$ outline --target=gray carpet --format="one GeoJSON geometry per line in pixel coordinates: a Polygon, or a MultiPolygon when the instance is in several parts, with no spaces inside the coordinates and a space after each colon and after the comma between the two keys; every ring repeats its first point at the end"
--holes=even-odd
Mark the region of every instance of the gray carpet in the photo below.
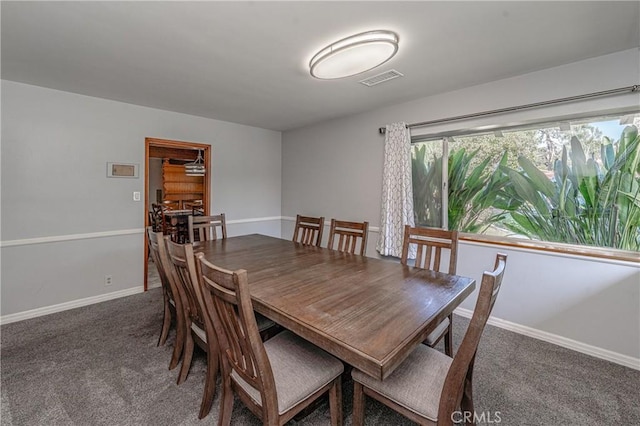
{"type": "MultiPolygon", "coordinates": [[[[212,413],[202,421],[197,420],[205,368],[205,357],[197,353],[188,380],[178,387],[175,383],[177,372],[167,369],[174,336],[172,331],[166,346],[156,347],[161,321],[161,290],[154,289],[146,293],[7,325],[1,327],[1,425],[197,425],[217,423],[217,395],[212,413]]],[[[495,422],[497,412],[503,425],[640,425],[640,372],[493,327],[488,326],[481,342],[475,369],[475,404],[477,412],[490,412],[495,422]]],[[[366,424],[371,425],[401,425],[411,423],[375,402],[367,400],[366,424]]],[[[329,425],[328,401],[324,401],[319,408],[297,423],[307,425],[329,425]]],[[[261,424],[253,415],[236,400],[232,424],[243,425],[261,424]]],[[[351,423],[352,381],[346,380],[343,391],[346,425],[351,423]]],[[[455,317],[455,340],[458,345],[468,322],[465,318],[455,317]]]]}

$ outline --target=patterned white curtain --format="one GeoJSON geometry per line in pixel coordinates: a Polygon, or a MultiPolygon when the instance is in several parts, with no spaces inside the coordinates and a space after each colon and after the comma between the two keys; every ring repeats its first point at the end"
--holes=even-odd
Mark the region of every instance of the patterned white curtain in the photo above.
{"type": "MultiPolygon", "coordinates": [[[[386,126],[385,140],[380,229],[379,237],[376,248],[379,253],[386,256],[401,257],[404,232],[404,226],[408,224],[414,226],[411,156],[411,147],[410,132],[405,123],[396,123],[386,126]]],[[[410,247],[409,257],[414,258],[415,247],[410,247]]]]}

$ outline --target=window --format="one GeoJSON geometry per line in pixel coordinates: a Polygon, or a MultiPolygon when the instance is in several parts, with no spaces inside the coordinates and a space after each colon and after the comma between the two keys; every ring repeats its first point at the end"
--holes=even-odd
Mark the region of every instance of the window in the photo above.
{"type": "Polygon", "coordinates": [[[435,138],[423,137],[414,139],[412,157],[415,225],[456,229],[462,232],[552,242],[640,251],[640,154],[638,133],[640,114],[602,116],[570,121],[560,121],[480,132],[460,132],[435,138]]]}

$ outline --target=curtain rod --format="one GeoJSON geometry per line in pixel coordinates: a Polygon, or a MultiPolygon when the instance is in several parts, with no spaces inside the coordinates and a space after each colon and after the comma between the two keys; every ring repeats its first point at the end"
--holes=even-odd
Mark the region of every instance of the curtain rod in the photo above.
{"type": "MultiPolygon", "coordinates": [[[[635,92],[640,91],[640,85],[633,85],[614,89],[569,97],[568,97],[528,104],[481,112],[433,120],[416,123],[408,124],[406,128],[423,127],[438,124],[451,122],[468,119],[482,117],[516,111],[574,101],[628,92],[635,92]]],[[[378,129],[380,134],[386,134],[386,127],[381,127],[378,129]]]]}

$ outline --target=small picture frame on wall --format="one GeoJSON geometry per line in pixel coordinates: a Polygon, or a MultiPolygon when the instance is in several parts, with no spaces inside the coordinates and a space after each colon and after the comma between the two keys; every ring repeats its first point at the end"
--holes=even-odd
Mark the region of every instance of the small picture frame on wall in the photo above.
{"type": "Polygon", "coordinates": [[[123,163],[107,162],[107,177],[122,178],[139,178],[139,163],[123,163]]]}

